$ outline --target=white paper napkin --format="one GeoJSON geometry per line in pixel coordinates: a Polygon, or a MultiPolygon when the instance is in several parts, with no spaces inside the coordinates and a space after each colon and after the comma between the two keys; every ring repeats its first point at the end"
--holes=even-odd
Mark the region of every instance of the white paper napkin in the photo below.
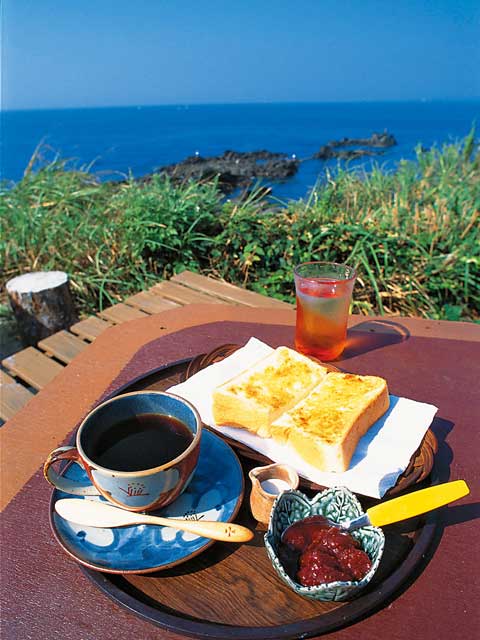
{"type": "Polygon", "coordinates": [[[185,382],[171,387],[170,391],[190,401],[198,410],[205,424],[265,455],[275,462],[286,463],[294,467],[300,476],[326,487],[345,486],[356,493],[380,499],[390,487],[395,485],[397,479],[406,468],[413,454],[419,446],[435,415],[438,407],[408,399],[390,395],[390,407],[387,413],[374,424],[360,441],[352,458],[350,467],[345,473],[331,473],[321,472],[305,462],[296,452],[286,445],[281,445],[270,439],[261,438],[243,429],[231,427],[218,427],[212,418],[212,393],[214,388],[233,377],[274,350],[256,338],[251,338],[246,345],[220,362],[213,364],[197,373],[185,382]]]}

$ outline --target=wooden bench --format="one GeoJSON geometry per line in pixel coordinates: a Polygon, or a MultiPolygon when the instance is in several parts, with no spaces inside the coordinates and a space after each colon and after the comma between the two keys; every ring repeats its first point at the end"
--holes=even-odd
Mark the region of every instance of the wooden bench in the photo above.
{"type": "Polygon", "coordinates": [[[173,276],[170,280],[160,282],[147,290],[133,295],[122,302],[105,309],[95,315],[81,320],[67,330],[63,330],[42,340],[34,347],[29,347],[2,359],[0,373],[0,419],[4,421],[8,420],[51,380],[78,354],[110,326],[136,318],[195,303],[200,303],[242,305],[252,307],[272,307],[287,308],[292,307],[288,303],[217,280],[188,271],[173,276]]]}

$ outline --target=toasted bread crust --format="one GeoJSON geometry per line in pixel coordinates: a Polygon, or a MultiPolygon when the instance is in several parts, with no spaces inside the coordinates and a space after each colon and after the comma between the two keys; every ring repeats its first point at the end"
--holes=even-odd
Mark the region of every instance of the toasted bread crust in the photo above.
{"type": "Polygon", "coordinates": [[[327,375],[327,369],[306,357],[286,347],[278,347],[274,352],[265,357],[248,370],[219,386],[213,393],[213,417],[218,426],[226,425],[243,427],[263,437],[268,437],[270,424],[280,415],[292,407],[327,375]]]}
{"type": "Polygon", "coordinates": [[[216,424],[243,428],[262,437],[270,437],[283,444],[288,444],[307,462],[322,471],[341,472],[346,471],[359,441],[368,430],[389,408],[389,397],[387,383],[383,378],[333,372],[286,347],[280,347],[248,370],[226,382],[215,390],[213,396],[213,413],[216,424]]]}
{"type": "Polygon", "coordinates": [[[290,411],[282,415],[271,427],[272,437],[282,442],[288,442],[304,460],[323,471],[343,472],[349,468],[351,459],[359,441],[373,423],[385,413],[389,406],[388,388],[385,379],[373,376],[359,376],[351,374],[330,373],[324,381],[290,411]]]}

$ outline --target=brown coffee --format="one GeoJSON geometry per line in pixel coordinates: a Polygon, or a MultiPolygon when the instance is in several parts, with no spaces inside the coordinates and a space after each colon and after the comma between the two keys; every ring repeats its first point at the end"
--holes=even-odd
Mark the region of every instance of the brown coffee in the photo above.
{"type": "Polygon", "coordinates": [[[159,414],[141,414],[118,422],[100,433],[96,439],[92,438],[88,446],[85,446],[85,452],[90,459],[98,465],[111,470],[127,472],[146,470],[161,466],[174,459],[186,450],[193,440],[193,435],[185,423],[173,417],[159,414]]]}

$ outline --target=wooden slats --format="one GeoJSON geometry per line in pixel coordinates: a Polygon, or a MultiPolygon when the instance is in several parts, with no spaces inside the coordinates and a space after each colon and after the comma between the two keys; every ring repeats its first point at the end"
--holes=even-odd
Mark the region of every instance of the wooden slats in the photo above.
{"type": "Polygon", "coordinates": [[[71,326],[69,330],[83,338],[92,341],[95,339],[108,328],[112,326],[112,324],[96,316],[91,316],[71,326]]]}
{"type": "Polygon", "coordinates": [[[62,371],[63,366],[48,357],[33,347],[27,347],[27,348],[8,357],[2,361],[2,365],[16,376],[22,379],[37,390],[41,389],[57,375],[62,371]]]}
{"type": "Polygon", "coordinates": [[[150,314],[154,314],[174,308],[178,307],[179,305],[172,301],[158,296],[150,290],[146,292],[141,292],[130,297],[125,300],[127,304],[150,314]]]}
{"type": "Polygon", "coordinates": [[[176,284],[170,281],[166,281],[153,286],[150,291],[156,295],[156,296],[166,298],[182,305],[198,303],[206,303],[210,304],[214,303],[221,304],[225,302],[216,297],[194,290],[182,285],[176,284]]]}
{"type": "Polygon", "coordinates": [[[27,403],[34,395],[25,387],[17,382],[2,370],[0,370],[0,418],[5,421],[9,419],[27,403]]]}
{"type": "Polygon", "coordinates": [[[62,330],[42,340],[38,343],[38,347],[45,351],[47,355],[54,356],[61,361],[67,364],[72,360],[89,345],[67,331],[62,330]]]}
{"type": "Polygon", "coordinates": [[[119,303],[100,312],[99,314],[101,317],[117,324],[127,321],[147,316],[147,314],[139,310],[121,303],[119,303]]]}
{"type": "Polygon", "coordinates": [[[189,271],[185,271],[172,277],[172,281],[193,289],[210,295],[215,296],[227,301],[254,307],[272,307],[291,308],[292,305],[282,301],[264,296],[258,293],[246,290],[231,284],[218,281],[189,271]]]}
{"type": "Polygon", "coordinates": [[[0,370],[0,383],[1,385],[14,384],[15,380],[9,376],[6,372],[1,369],[0,370]]]}
{"type": "Polygon", "coordinates": [[[2,364],[16,379],[0,370],[0,419],[7,420],[12,416],[33,397],[32,389],[40,390],[62,370],[63,364],[67,364],[87,347],[89,342],[93,341],[106,330],[116,324],[186,305],[199,303],[243,305],[251,307],[277,307],[288,308],[293,305],[223,282],[191,272],[186,271],[156,285],[147,290],[131,296],[121,303],[112,306],[71,326],[68,331],[61,331],[40,341],[37,348],[29,347],[4,359],[2,364]]]}

